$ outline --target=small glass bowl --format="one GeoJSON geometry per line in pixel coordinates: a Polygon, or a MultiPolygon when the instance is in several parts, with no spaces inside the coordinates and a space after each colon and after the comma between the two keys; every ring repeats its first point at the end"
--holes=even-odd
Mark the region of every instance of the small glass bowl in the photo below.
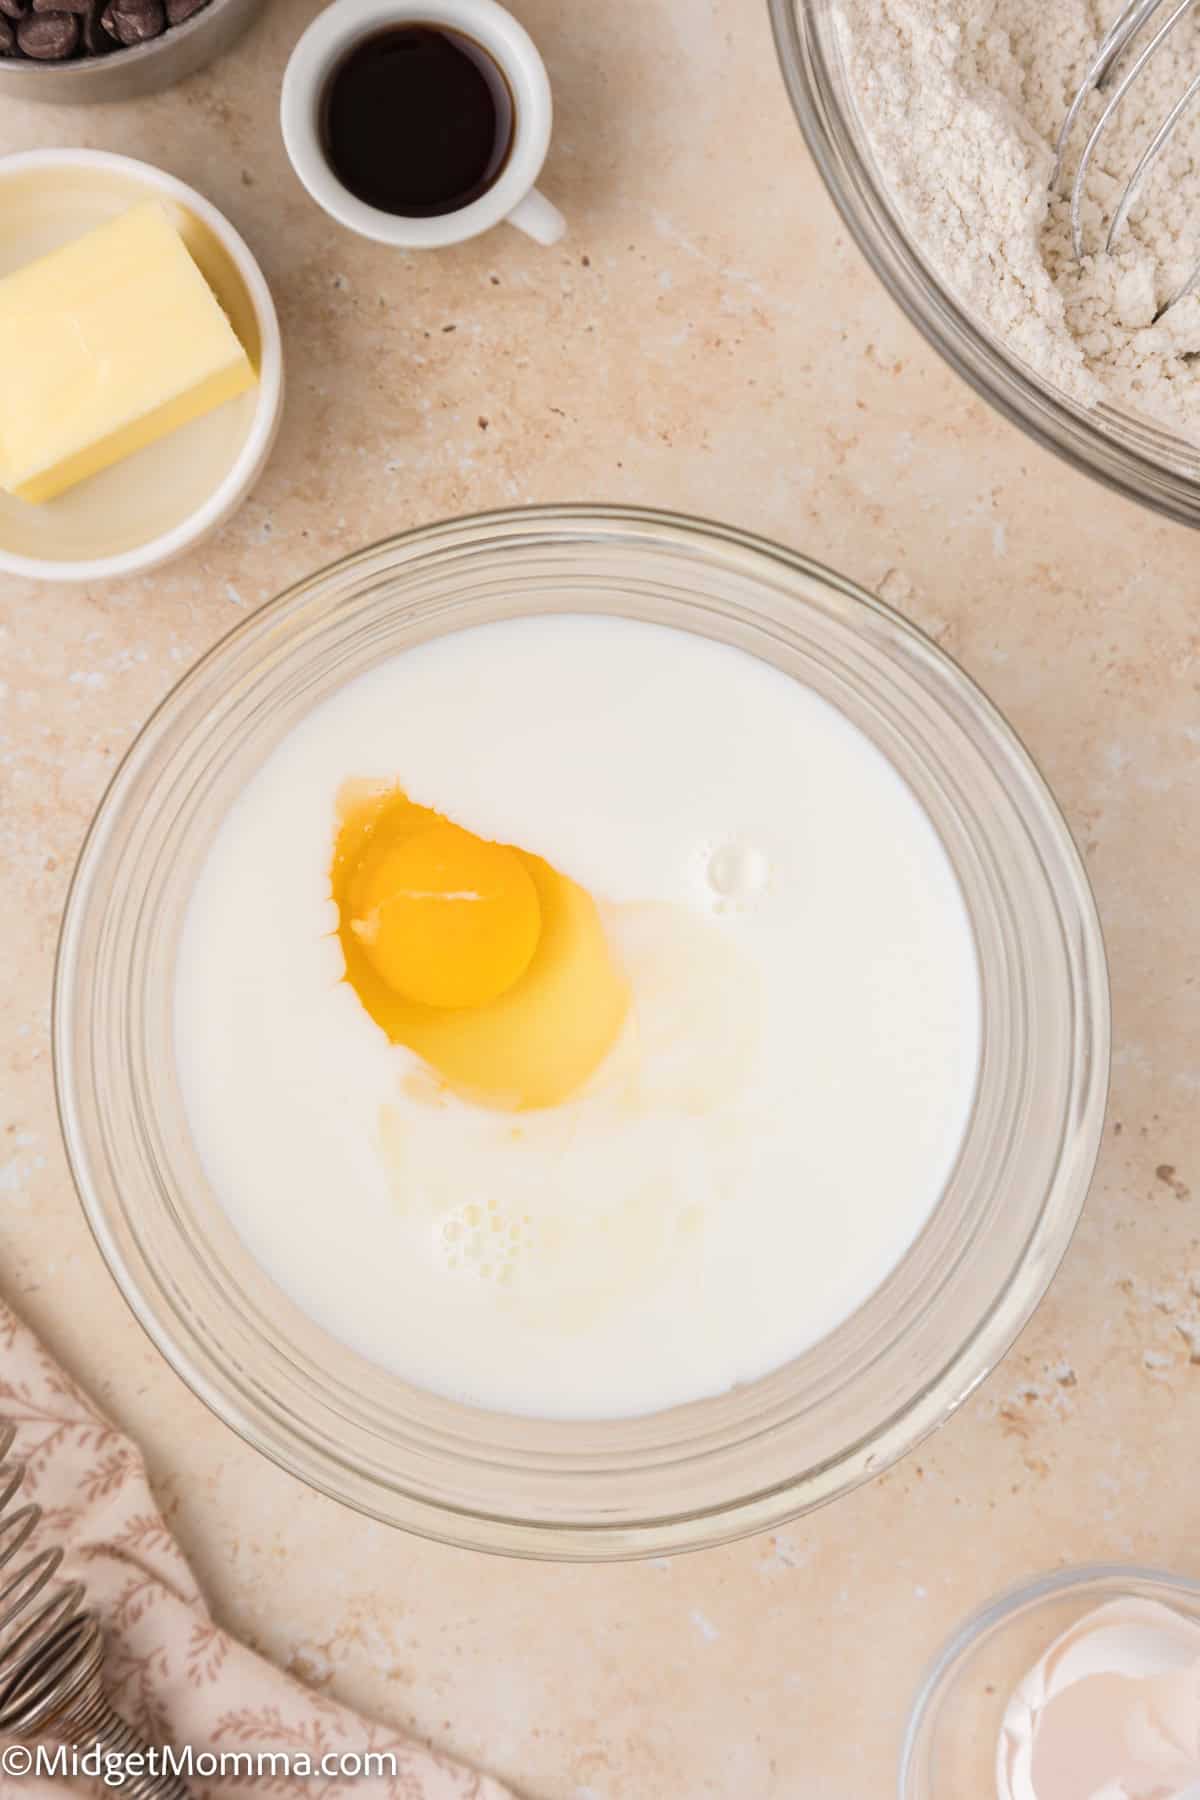
{"type": "Polygon", "coordinates": [[[312,577],[248,618],[187,675],[148,724],[113,780],[82,853],[64,919],[54,1003],[55,1065],[63,1130],[77,1185],[102,1251],[137,1316],[180,1375],[236,1430],[303,1480],[375,1516],[461,1545],[545,1557],[611,1558],[693,1547],[765,1527],[834,1497],[896,1459],[946,1418],[998,1361],[1037,1303],[1063,1254],[1084,1199],[1101,1135],[1108,1072],[1109,1012],[1103,945],[1089,886],[1062,817],[1024,749],[981,693],[937,647],[880,602],[809,560],[729,528],[647,511],[547,506],[430,526],[364,551],[312,577]],[[246,1251],[207,1184],[182,1109],[172,1047],[173,970],[181,922],[201,859],[232,800],[274,747],[317,702],[354,676],[430,637],[495,619],[547,612],[613,613],[700,632],[763,658],[827,697],[876,742],[926,806],[957,872],[978,944],[984,1047],[975,1102],[958,1162],[926,1228],[891,1278],[839,1329],[783,1369],[714,1398],[647,1417],[584,1424],[513,1417],[456,1404],[406,1384],[333,1340],[283,1296],[246,1251]]]}
{"type": "Polygon", "coordinates": [[[1113,488],[1187,524],[1200,525],[1200,446],[1113,406],[1085,407],[1062,394],[1006,349],[964,307],[923,254],[890,194],[847,77],[837,31],[835,0],[768,0],[778,55],[791,102],[822,177],[849,230],[885,287],[940,355],[992,405],[1039,442],[1113,488]]]}
{"type": "Polygon", "coordinates": [[[1120,1599],[1154,1600],[1200,1623],[1200,1583],[1157,1570],[1111,1565],[1093,1565],[1047,1575],[1007,1591],[967,1621],[939,1653],[925,1677],[911,1713],[901,1754],[898,1800],[989,1800],[997,1791],[997,1751],[1004,1712],[1018,1683],[1062,1633],[1100,1605],[1120,1599]]]}

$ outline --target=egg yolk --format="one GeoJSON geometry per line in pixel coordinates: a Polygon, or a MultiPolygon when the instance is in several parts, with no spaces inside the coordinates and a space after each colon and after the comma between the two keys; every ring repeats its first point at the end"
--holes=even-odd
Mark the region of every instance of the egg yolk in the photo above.
{"type": "Polygon", "coordinates": [[[520,848],[484,840],[394,789],[358,781],[343,789],[330,876],[347,979],[371,1017],[392,1041],[414,1050],[447,1087],[484,1105],[514,1110],[555,1106],[575,1092],[604,1060],[619,1034],[629,1007],[628,988],[611,952],[593,897],[542,859],[520,848]]]}
{"type": "Polygon", "coordinates": [[[440,822],[398,839],[385,832],[364,858],[350,889],[351,927],[380,978],[398,994],[433,1007],[476,1007],[500,997],[527,971],[541,932],[540,904],[532,877],[514,850],[479,838],[449,822],[440,822]]]}

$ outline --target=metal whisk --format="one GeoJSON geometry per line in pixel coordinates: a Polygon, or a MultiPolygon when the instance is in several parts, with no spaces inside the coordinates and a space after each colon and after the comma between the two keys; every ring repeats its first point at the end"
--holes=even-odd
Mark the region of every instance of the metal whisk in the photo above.
{"type": "MultiPolygon", "coordinates": [[[[58,1547],[40,1550],[10,1575],[6,1572],[23,1551],[40,1520],[41,1510],[33,1501],[8,1511],[21,1486],[25,1470],[18,1463],[0,1467],[0,1682],[0,1738],[32,1739],[54,1737],[125,1758],[148,1747],[109,1705],[100,1682],[104,1647],[99,1623],[94,1613],[83,1609],[84,1589],[81,1583],[53,1584],[63,1553],[58,1547]]],[[[190,1800],[186,1786],[175,1776],[143,1772],[129,1777],[121,1791],[130,1800],[190,1800]]],[[[15,1434],[12,1424],[0,1424],[0,1465],[5,1465],[15,1434]]]]}
{"type": "MultiPolygon", "coordinates": [[[[1071,218],[1074,253],[1080,260],[1085,254],[1082,211],[1088,175],[1099,146],[1127,94],[1184,19],[1196,6],[1199,0],[1128,0],[1098,49],[1074,97],[1058,140],[1051,190],[1058,190],[1071,134],[1092,91],[1108,93],[1105,106],[1090,133],[1075,174],[1071,192],[1071,218]],[[1153,32],[1145,42],[1141,42],[1143,31],[1153,32]]],[[[1112,252],[1145,183],[1200,92],[1199,72],[1164,118],[1135,167],[1111,221],[1105,248],[1112,252]]],[[[1159,316],[1192,291],[1200,280],[1200,262],[1182,286],[1161,308],[1159,316]]]]}

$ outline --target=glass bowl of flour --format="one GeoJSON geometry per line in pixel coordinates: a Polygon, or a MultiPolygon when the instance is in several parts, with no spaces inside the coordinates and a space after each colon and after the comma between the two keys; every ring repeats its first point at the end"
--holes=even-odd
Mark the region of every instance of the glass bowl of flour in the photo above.
{"type": "MultiPolygon", "coordinates": [[[[1006,416],[1085,472],[1185,523],[1200,524],[1200,294],[1158,314],[1200,262],[1200,109],[1184,124],[1111,255],[1102,251],[1108,221],[1148,139],[1200,65],[1200,16],[1185,21],[1131,92],[1097,157],[1082,209],[1087,253],[1081,264],[1073,256],[1068,198],[1050,191],[1058,132],[1100,39],[1119,9],[1115,0],[769,0],[776,41],[790,98],[823,177],[855,238],[889,291],[949,363],[1006,416]]],[[[1098,103],[1091,101],[1072,141],[1076,155],[1098,103]]]]}
{"type": "Polygon", "coordinates": [[[227,1423],[301,1479],[377,1518],[465,1546],[542,1557],[607,1558],[694,1547],[773,1525],[881,1471],[949,1416],[1000,1358],[1052,1279],[1082,1206],[1102,1130],[1110,1040],[1104,947],[1082,865],[1053,799],[1013,733],[954,663],[889,608],[807,559],[726,527],[644,511],[552,506],[467,519],[406,534],[320,572],[253,615],[194,669],[146,726],[103,802],[77,870],[62,933],[55,1002],[55,1066],[65,1140],[91,1226],[129,1305],[170,1362],[227,1423]],[[361,999],[366,958],[396,944],[394,903],[425,943],[420,978],[476,976],[516,922],[543,932],[492,998],[361,999]],[[354,836],[377,801],[395,839],[354,836]]]}

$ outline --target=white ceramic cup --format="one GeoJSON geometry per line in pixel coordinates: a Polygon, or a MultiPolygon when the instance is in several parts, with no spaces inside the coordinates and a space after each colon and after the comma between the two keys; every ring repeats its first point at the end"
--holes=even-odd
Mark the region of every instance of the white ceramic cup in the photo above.
{"type": "Polygon", "coordinates": [[[548,77],[539,52],[526,31],[496,0],[333,0],[303,34],[289,60],[282,85],[281,124],[286,149],[299,178],[317,203],[340,223],[366,237],[401,248],[433,248],[468,240],[506,219],[544,246],[557,242],[567,230],[562,214],[535,188],[550,142],[553,105],[548,77]],[[346,188],[332,171],[321,141],[320,110],[328,77],[357,42],[381,30],[408,22],[453,30],[473,40],[492,58],[508,82],[513,102],[513,134],[507,162],[487,192],[455,211],[431,217],[395,215],[365,203],[346,188]]]}

